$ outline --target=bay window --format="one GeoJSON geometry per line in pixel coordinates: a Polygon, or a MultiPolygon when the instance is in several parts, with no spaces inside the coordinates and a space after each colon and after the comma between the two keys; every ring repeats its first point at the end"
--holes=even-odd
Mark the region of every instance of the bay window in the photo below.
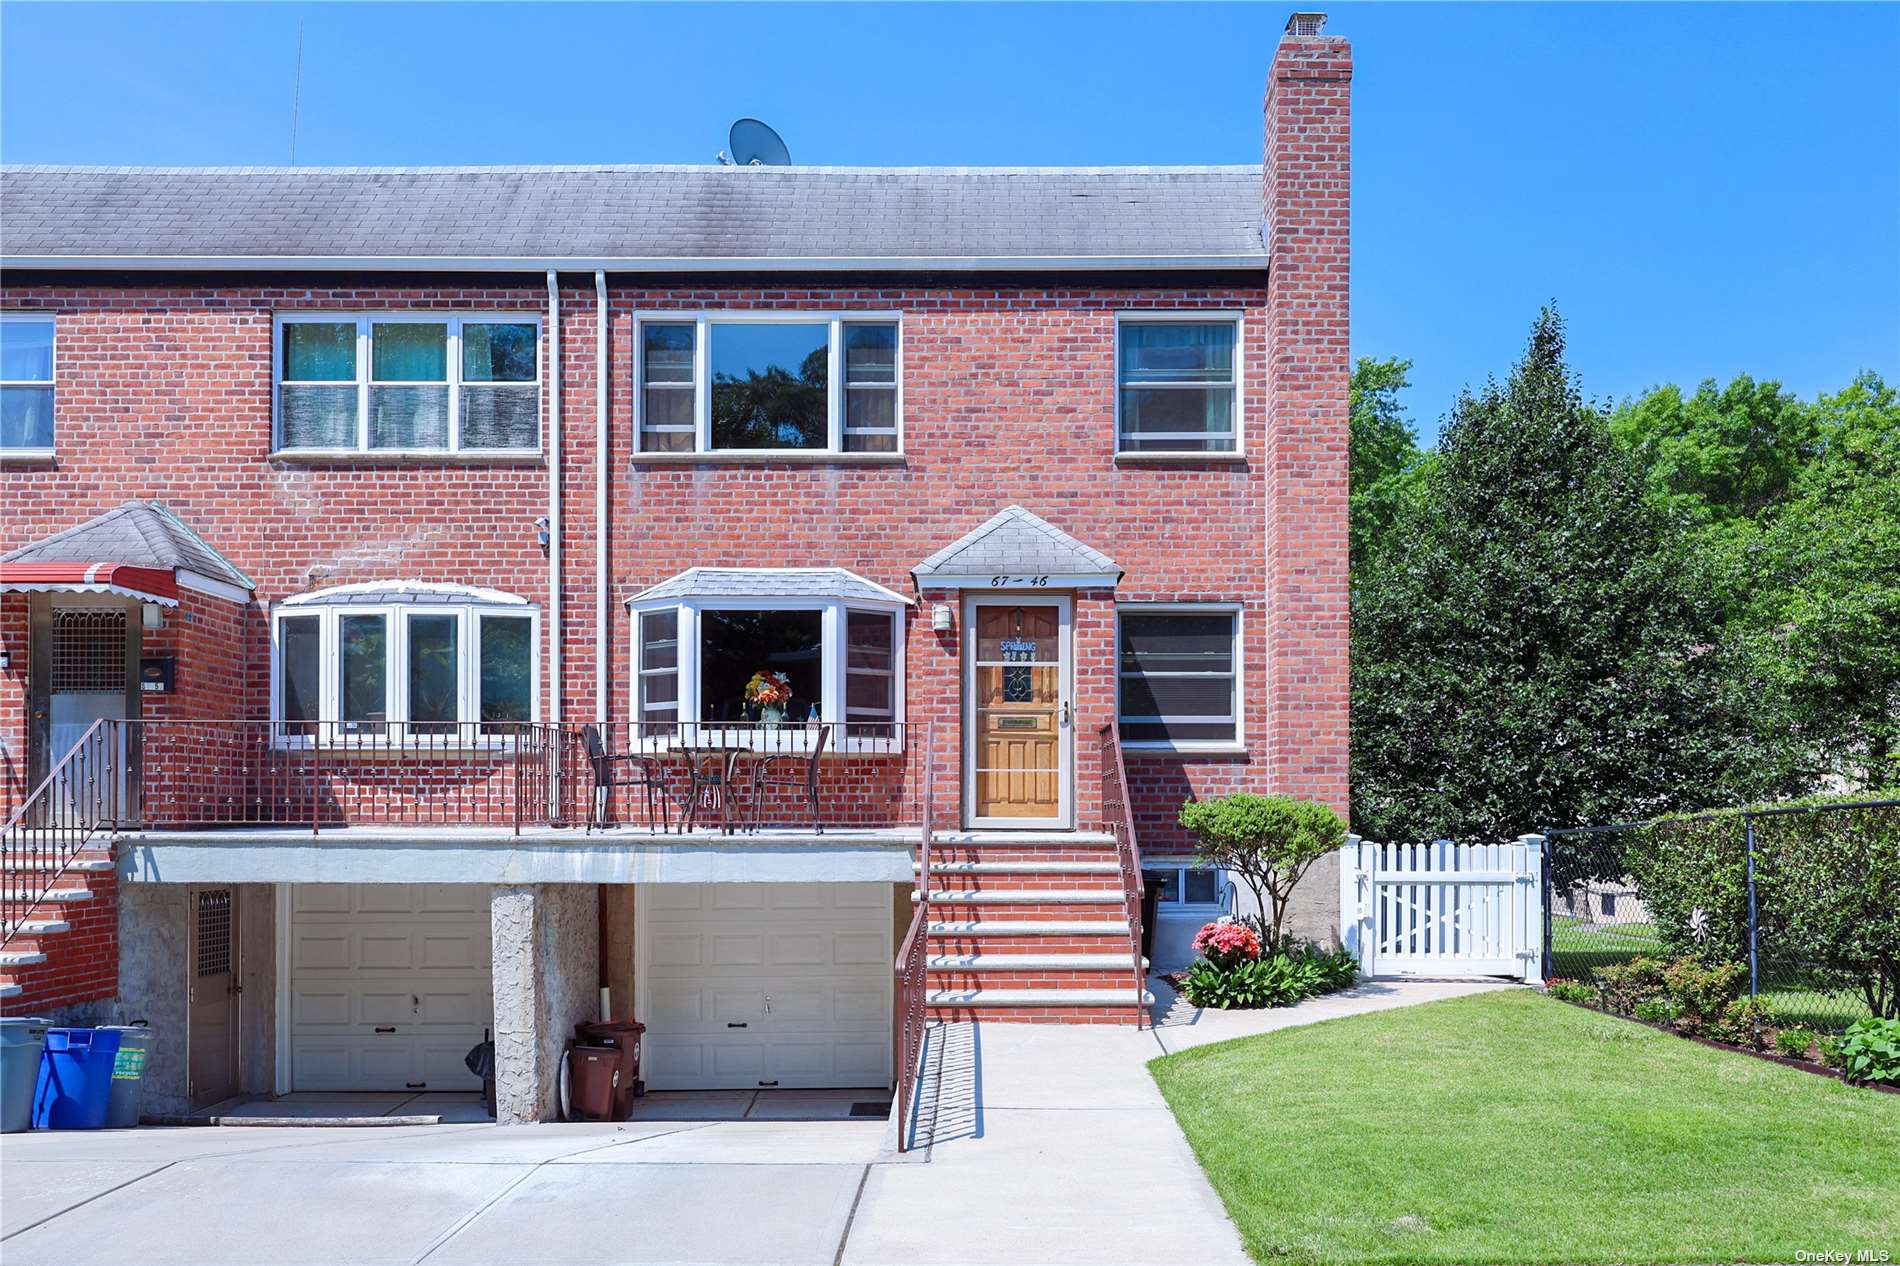
{"type": "Polygon", "coordinates": [[[794,453],[897,453],[901,451],[900,325],[895,317],[848,314],[736,312],[640,318],[635,372],[638,450],[643,454],[726,453],[764,457],[794,453]]]}
{"type": "Polygon", "coordinates": [[[540,451],[540,319],[533,316],[406,314],[278,316],[276,449],[287,452],[342,452],[527,454],[540,451]]]}
{"type": "Polygon", "coordinates": [[[833,725],[833,749],[880,750],[897,736],[901,715],[902,609],[907,601],[900,595],[838,569],[744,572],[734,569],[695,569],[634,597],[635,718],[641,739],[664,739],[696,722],[699,726],[760,725],[792,731],[785,741],[792,743],[822,722],[833,725]],[[771,699],[761,699],[752,686],[760,679],[772,682],[771,699]]]}
{"type": "Polygon", "coordinates": [[[1133,747],[1233,746],[1240,740],[1240,615],[1239,608],[1203,605],[1143,606],[1118,608],[1118,719],[1122,742],[1133,747]]]}
{"type": "Polygon", "coordinates": [[[1126,455],[1238,453],[1239,385],[1239,318],[1232,316],[1164,316],[1124,313],[1117,326],[1118,451],[1126,455]]]}
{"type": "Polygon", "coordinates": [[[298,596],[281,603],[273,616],[273,716],[283,737],[355,743],[408,738],[444,745],[502,740],[537,717],[538,613],[524,601],[512,596],[454,586],[347,586],[298,596]]]}

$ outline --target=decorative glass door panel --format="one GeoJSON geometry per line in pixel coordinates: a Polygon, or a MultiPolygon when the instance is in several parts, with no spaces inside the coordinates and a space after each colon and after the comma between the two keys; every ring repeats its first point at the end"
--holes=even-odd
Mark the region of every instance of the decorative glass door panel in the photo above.
{"type": "Polygon", "coordinates": [[[1061,823],[1067,813],[1067,624],[1063,606],[1049,602],[980,602],[975,603],[969,677],[971,738],[970,809],[974,821],[1016,824],[1061,823]]]}

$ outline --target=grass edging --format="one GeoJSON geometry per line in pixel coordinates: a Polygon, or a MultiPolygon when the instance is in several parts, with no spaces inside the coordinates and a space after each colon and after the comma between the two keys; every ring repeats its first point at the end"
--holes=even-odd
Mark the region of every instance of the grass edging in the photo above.
{"type": "Polygon", "coordinates": [[[1692,1034],[1681,1033],[1670,1026],[1645,1020],[1608,1009],[1555,997],[1544,991],[1540,991],[1546,999],[1590,1013],[1634,1024],[1714,1049],[1734,1052],[1829,1079],[1858,1090],[1867,1090],[1891,1094],[1900,1094],[1900,1085],[1848,1080],[1842,1072],[1817,1062],[1786,1057],[1769,1051],[1753,1049],[1692,1034]]]}

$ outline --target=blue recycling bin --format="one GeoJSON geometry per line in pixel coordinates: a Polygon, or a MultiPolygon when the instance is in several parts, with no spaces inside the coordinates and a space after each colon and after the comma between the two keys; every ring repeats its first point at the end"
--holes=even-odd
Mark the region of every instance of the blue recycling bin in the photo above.
{"type": "Polygon", "coordinates": [[[96,1129],[104,1124],[111,1095],[114,1067],[122,1035],[113,1029],[54,1028],[47,1031],[34,1100],[33,1126],[37,1129],[96,1129]]]}

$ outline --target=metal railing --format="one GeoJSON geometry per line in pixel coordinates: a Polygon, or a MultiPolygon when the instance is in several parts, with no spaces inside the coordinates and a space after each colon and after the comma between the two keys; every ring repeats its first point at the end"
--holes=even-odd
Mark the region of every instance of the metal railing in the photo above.
{"type": "Polygon", "coordinates": [[[923,789],[920,805],[921,830],[913,916],[894,963],[896,1012],[894,1027],[895,1102],[898,1152],[908,1151],[925,1029],[929,906],[932,858],[932,796],[935,780],[936,755],[931,726],[924,728],[923,789]]]}
{"type": "Polygon", "coordinates": [[[103,829],[111,827],[121,815],[125,789],[124,737],[116,722],[101,720],[92,724],[9,819],[0,835],[0,908],[0,946],[10,942],[58,884],[80,851],[103,829]]]}
{"type": "Polygon", "coordinates": [[[1135,832],[1125,769],[1117,725],[1112,722],[1102,726],[1099,733],[1102,817],[1104,828],[1115,838],[1135,982],[1135,1001],[1138,1029],[1147,1023],[1146,961],[1142,951],[1144,878],[1141,858],[1135,832]]]}

